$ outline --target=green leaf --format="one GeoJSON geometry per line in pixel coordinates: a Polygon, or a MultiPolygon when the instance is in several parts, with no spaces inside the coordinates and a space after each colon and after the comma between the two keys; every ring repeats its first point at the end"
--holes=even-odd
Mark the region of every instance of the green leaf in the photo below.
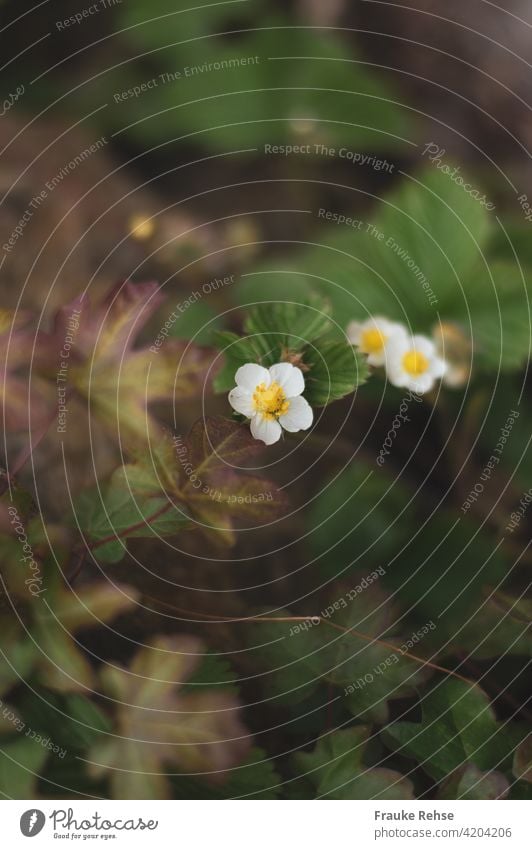
{"type": "Polygon", "coordinates": [[[316,788],[317,796],[332,799],[405,799],[414,799],[412,782],[393,769],[365,766],[363,761],[368,739],[370,735],[370,728],[366,726],[358,726],[347,730],[337,731],[321,737],[312,753],[302,753],[295,756],[294,760],[298,770],[305,772],[316,788]]]}
{"type": "Polygon", "coordinates": [[[329,304],[321,298],[314,297],[302,302],[266,302],[257,305],[250,310],[244,325],[246,333],[252,337],[253,344],[261,349],[261,364],[267,367],[284,360],[288,352],[299,353],[334,328],[330,318],[331,309],[329,304]]]}
{"type": "Polygon", "coordinates": [[[225,363],[223,369],[215,376],[213,384],[216,392],[225,392],[233,388],[235,384],[235,373],[241,366],[251,362],[260,362],[262,354],[260,347],[253,338],[241,337],[234,333],[227,331],[215,332],[215,341],[222,353],[225,363]]]}
{"type": "Polygon", "coordinates": [[[213,4],[211,0],[197,0],[192,6],[188,0],[152,0],[148,8],[144,0],[131,0],[124,9],[119,9],[121,25],[129,28],[127,35],[132,44],[145,48],[150,45],[156,48],[168,43],[169,33],[179,33],[181,38],[190,38],[209,34],[224,28],[224,22],[232,19],[235,14],[244,19],[251,17],[253,13],[246,4],[217,3],[213,4]]]}
{"type": "Polygon", "coordinates": [[[214,308],[203,301],[198,301],[183,312],[179,314],[178,320],[173,324],[169,334],[172,338],[192,340],[197,345],[212,345],[215,332],[221,328],[223,321],[214,308]]]}
{"type": "Polygon", "coordinates": [[[200,661],[204,651],[202,643],[192,636],[155,637],[151,645],[138,651],[128,669],[108,666],[102,670],[102,682],[107,693],[115,702],[115,734],[96,744],[89,754],[90,776],[97,778],[107,776],[110,780],[114,798],[169,798],[170,786],[164,771],[166,765],[187,773],[218,776],[244,760],[250,750],[250,738],[240,721],[239,706],[232,693],[222,689],[198,688],[199,692],[180,693],[180,687],[200,661]]]}
{"type": "Polygon", "coordinates": [[[188,687],[192,691],[201,692],[202,687],[206,686],[220,688],[226,690],[231,689],[236,690],[237,679],[228,661],[218,654],[209,651],[204,655],[201,665],[193,671],[188,680],[182,687],[183,692],[186,692],[188,687]]]}
{"type": "Polygon", "coordinates": [[[330,227],[320,226],[312,240],[312,247],[302,249],[292,262],[284,263],[283,271],[273,271],[270,264],[264,267],[270,271],[265,286],[265,276],[260,274],[235,289],[233,293],[240,303],[270,299],[271,293],[291,271],[296,273],[296,280],[304,279],[332,303],[334,318],[344,329],[351,319],[365,320],[368,316],[381,314],[410,324],[416,332],[430,331],[440,315],[452,314],[467,317],[468,279],[484,261],[483,249],[493,228],[487,211],[451,179],[431,166],[406,180],[383,199],[359,229],[336,224],[330,227]]]}
{"type": "Polygon", "coordinates": [[[313,529],[310,538],[310,547],[312,555],[317,558],[325,574],[330,578],[342,576],[350,568],[357,570],[364,568],[367,575],[376,569],[384,570],[387,564],[410,537],[410,514],[403,512],[411,496],[405,483],[395,480],[385,472],[358,459],[351,464],[341,473],[322,487],[311,508],[309,526],[313,529]]]}
{"type": "Polygon", "coordinates": [[[448,653],[467,651],[471,657],[482,659],[513,655],[532,656],[532,637],[530,633],[531,611],[526,609],[532,606],[525,600],[518,601],[502,593],[486,590],[486,597],[479,600],[477,607],[455,634],[456,646],[452,644],[448,647],[448,653]]]}
{"type": "Polygon", "coordinates": [[[309,369],[306,379],[305,396],[311,406],[321,407],[340,399],[350,394],[367,379],[369,371],[364,357],[357,353],[352,346],[344,342],[321,342],[307,349],[305,356],[305,364],[309,369]]]}
{"type": "Polygon", "coordinates": [[[266,752],[258,748],[253,748],[245,762],[231,771],[223,782],[209,783],[188,777],[173,776],[171,780],[174,788],[174,798],[183,799],[237,799],[241,798],[258,799],[274,799],[278,797],[282,788],[282,780],[275,770],[273,761],[269,760],[266,752]]]}
{"type": "Polygon", "coordinates": [[[307,296],[303,302],[265,302],[252,308],[244,324],[247,336],[242,338],[228,332],[216,334],[227,365],[215,381],[215,388],[219,391],[224,391],[233,387],[236,370],[245,363],[256,362],[268,367],[280,362],[288,361],[301,368],[305,375],[305,397],[312,406],[324,406],[351,393],[367,378],[368,370],[365,359],[348,343],[331,339],[331,335],[338,332],[331,321],[329,304],[321,298],[307,296]]]}
{"type": "MultiPolygon", "coordinates": [[[[339,635],[336,644],[336,666],[328,676],[329,680],[339,687],[347,708],[353,716],[361,718],[369,717],[379,722],[386,722],[389,714],[388,702],[414,694],[418,686],[430,675],[430,668],[407,656],[412,653],[421,658],[427,654],[422,644],[434,630],[434,622],[427,623],[422,627],[407,633],[391,597],[376,580],[373,584],[357,593],[347,607],[342,607],[331,616],[331,621],[353,631],[339,635]],[[374,642],[357,636],[357,631],[382,642],[374,642]],[[404,637],[397,636],[399,631],[404,637]]],[[[350,588],[343,597],[349,599],[350,588]]],[[[324,609],[329,613],[331,609],[330,605],[324,609]]]]}
{"type": "Polygon", "coordinates": [[[80,756],[73,751],[68,750],[64,757],[48,760],[43,771],[40,784],[47,799],[63,799],[65,792],[64,788],[68,788],[70,799],[82,799],[91,798],[106,799],[109,795],[103,780],[97,781],[88,776],[86,769],[80,769],[80,756]]]}
{"type": "Polygon", "coordinates": [[[3,631],[2,646],[0,656],[0,697],[19,683],[27,678],[35,663],[37,656],[36,648],[31,641],[24,639],[23,634],[18,628],[8,629],[4,620],[2,620],[3,631]]]}
{"type": "Polygon", "coordinates": [[[45,575],[43,595],[33,598],[28,614],[32,624],[28,626],[36,654],[36,662],[41,682],[48,688],[64,692],[89,689],[94,686],[93,670],[85,654],[81,651],[73,634],[81,629],[101,627],[136,605],[139,595],[134,588],[124,585],[101,582],[85,584],[75,593],[63,583],[62,577],[55,565],[49,567],[45,575]]]}
{"type": "Polygon", "coordinates": [[[480,598],[486,585],[497,585],[507,571],[507,564],[501,550],[495,550],[491,536],[471,518],[463,517],[458,520],[455,514],[440,509],[432,514],[428,521],[419,523],[414,534],[410,533],[411,539],[397,554],[387,571],[386,582],[395,589],[402,605],[406,608],[415,607],[417,617],[424,621],[431,619],[438,622],[438,627],[434,634],[434,645],[448,646],[451,639],[454,645],[459,641],[462,628],[466,629],[469,618],[478,611],[480,598]]]}
{"type": "Polygon", "coordinates": [[[239,470],[263,449],[263,445],[252,437],[248,427],[221,417],[208,417],[196,422],[187,438],[179,448],[179,460],[182,480],[181,495],[188,509],[200,528],[217,542],[233,544],[235,540],[235,525],[240,522],[251,522],[262,525],[276,518],[286,509],[287,501],[284,493],[275,482],[239,470]]]}
{"type": "Polygon", "coordinates": [[[55,693],[51,691],[43,690],[25,696],[21,703],[21,711],[24,719],[29,726],[42,734],[49,736],[51,743],[65,749],[69,752],[85,750],[99,739],[102,732],[110,732],[112,727],[109,721],[96,704],[84,695],[77,693],[55,693]]]}
{"type": "Polygon", "coordinates": [[[384,733],[385,740],[400,753],[416,759],[426,772],[437,780],[442,780],[457,769],[470,762],[483,771],[508,768],[520,731],[505,724],[497,723],[488,698],[479,688],[457,680],[447,680],[438,684],[421,699],[422,723],[398,722],[388,726],[384,733]]]}
{"type": "Polygon", "coordinates": [[[83,532],[91,545],[112,536],[110,541],[95,548],[95,555],[100,562],[113,563],[122,560],[127,551],[125,541],[130,538],[167,537],[173,536],[190,525],[190,519],[182,509],[174,508],[171,502],[165,497],[154,497],[148,498],[136,495],[133,489],[147,485],[148,478],[142,469],[132,470],[131,490],[128,481],[128,471],[132,467],[125,467],[118,470],[112,477],[108,486],[102,490],[95,489],[82,493],[77,501],[75,511],[77,520],[83,532]]]}
{"type": "Polygon", "coordinates": [[[148,406],[155,402],[181,402],[199,398],[212,375],[214,351],[175,339],[168,339],[163,326],[149,348],[133,349],[136,338],[155,310],[164,302],[158,283],[135,284],[128,282],[114,288],[101,303],[89,304],[79,300],[57,311],[52,333],[38,333],[38,365],[48,377],[57,371],[57,352],[69,331],[69,316],[75,307],[83,311],[76,334],[75,355],[68,375],[73,388],[87,400],[97,417],[128,451],[141,447],[148,452],[147,442],[157,441],[161,431],[148,406]]]}
{"type": "MultiPolygon", "coordinates": [[[[261,670],[264,690],[281,704],[295,705],[308,698],[324,683],[331,685],[342,698],[344,706],[354,716],[384,722],[388,719],[388,701],[410,695],[428,672],[421,664],[409,658],[407,641],[397,637],[397,613],[388,594],[375,583],[356,591],[356,577],[351,585],[335,585],[328,601],[322,604],[321,620],[318,624],[310,620],[299,623],[261,623],[253,626],[252,633],[261,670]]],[[[420,633],[413,645],[422,640],[427,634],[420,633]]],[[[290,616],[290,611],[281,611],[279,616],[290,616]]]]}
{"type": "Polygon", "coordinates": [[[524,223],[518,219],[513,219],[507,216],[504,222],[504,228],[497,228],[492,235],[489,246],[489,259],[498,262],[514,262],[516,254],[522,266],[532,266],[532,244],[530,238],[530,224],[524,223]]]}
{"type": "Polygon", "coordinates": [[[88,690],[94,685],[94,674],[90,663],[69,632],[64,630],[61,625],[61,621],[50,621],[46,615],[37,619],[33,628],[33,635],[41,653],[38,664],[40,681],[48,687],[61,691],[88,690]]]}
{"type": "MultiPolygon", "coordinates": [[[[224,31],[223,19],[229,18],[227,29],[235,31],[234,18],[250,16],[245,3],[224,4],[217,9],[203,9],[178,15],[173,3],[158,0],[155,9],[136,6],[123,25],[127,37],[151,56],[154,82],[143,91],[139,88],[147,81],[145,72],[119,68],[105,79],[105,90],[120,93],[138,85],[140,96],[126,95],[114,103],[113,113],[100,118],[114,128],[128,126],[128,136],[141,141],[164,141],[191,133],[197,144],[224,152],[281,143],[309,144],[309,155],[299,157],[314,162],[314,143],[324,143],[328,149],[337,144],[337,160],[340,148],[374,152],[404,147],[410,121],[408,111],[400,106],[390,81],[384,81],[353,55],[353,44],[328,32],[296,25],[285,16],[271,17],[267,4],[255,22],[255,28],[239,32],[238,38],[207,37],[198,41],[198,34],[219,27],[224,31]],[[158,9],[169,16],[151,23],[158,9]],[[127,29],[133,19],[136,29],[127,29]],[[166,72],[175,76],[160,77],[166,72]]],[[[85,108],[102,96],[104,81],[96,79],[83,95],[85,108]]],[[[318,154],[327,164],[328,154],[318,154]]]]}
{"type": "Polygon", "coordinates": [[[462,321],[463,328],[467,335],[472,337],[474,350],[473,367],[480,367],[491,373],[499,370],[506,371],[516,370],[524,366],[530,358],[532,343],[530,316],[532,288],[529,283],[532,272],[527,268],[521,269],[518,265],[507,262],[481,266],[468,276],[465,291],[467,302],[467,314],[461,302],[449,307],[448,316],[454,315],[462,321]]]}
{"type": "Polygon", "coordinates": [[[0,795],[8,799],[31,799],[38,798],[36,786],[39,777],[49,753],[48,749],[31,739],[24,736],[18,739],[4,744],[0,747],[0,795]]]}
{"type": "Polygon", "coordinates": [[[516,487],[516,494],[514,504],[510,501],[508,520],[510,522],[512,509],[519,509],[519,500],[529,488],[532,477],[532,447],[529,421],[532,417],[532,408],[526,392],[522,393],[522,381],[516,376],[515,380],[508,378],[498,382],[497,386],[487,388],[484,396],[479,399],[475,420],[478,425],[484,456],[488,459],[493,455],[500,460],[501,475],[506,475],[506,480],[513,477],[516,487]]]}

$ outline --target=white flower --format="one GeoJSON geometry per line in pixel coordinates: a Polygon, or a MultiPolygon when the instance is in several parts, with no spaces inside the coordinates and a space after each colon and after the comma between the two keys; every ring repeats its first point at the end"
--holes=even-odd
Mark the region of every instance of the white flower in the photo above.
{"type": "Polygon", "coordinates": [[[296,432],[310,428],[313,421],[313,413],[309,404],[301,395],[305,387],[305,383],[302,371],[289,363],[279,363],[267,369],[257,364],[249,363],[238,369],[235,376],[236,386],[229,394],[229,402],[235,411],[251,419],[250,427],[253,437],[269,446],[281,438],[282,428],[290,432],[296,432]]]}
{"type": "Polygon", "coordinates": [[[381,316],[371,317],[363,322],[351,321],[346,331],[349,342],[358,347],[359,351],[367,355],[367,362],[373,366],[381,366],[385,364],[386,356],[386,346],[388,342],[396,333],[406,333],[403,325],[393,322],[381,316]]]}
{"type": "Polygon", "coordinates": [[[447,369],[447,364],[438,354],[434,342],[422,335],[410,335],[405,332],[393,335],[386,344],[386,370],[388,378],[394,386],[407,388],[421,395],[431,390],[436,380],[444,376],[447,369]]]}

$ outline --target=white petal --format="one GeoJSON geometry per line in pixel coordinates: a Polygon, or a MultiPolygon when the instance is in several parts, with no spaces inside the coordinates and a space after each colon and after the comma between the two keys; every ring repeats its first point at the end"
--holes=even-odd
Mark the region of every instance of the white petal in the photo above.
{"type": "Polygon", "coordinates": [[[406,332],[406,329],[401,323],[393,322],[381,316],[375,316],[365,322],[364,329],[376,329],[386,336],[390,336],[397,331],[406,332]]]}
{"type": "Polygon", "coordinates": [[[359,322],[355,321],[351,321],[348,325],[346,331],[346,335],[350,343],[354,345],[358,345],[360,341],[363,330],[363,324],[359,322]]]}
{"type": "Polygon", "coordinates": [[[251,420],[250,428],[252,435],[255,439],[263,441],[266,445],[270,445],[278,441],[281,437],[282,429],[278,421],[274,419],[269,419],[264,417],[260,414],[256,414],[251,420]]]}
{"type": "Polygon", "coordinates": [[[391,334],[387,341],[385,346],[386,356],[392,359],[399,359],[411,348],[409,338],[402,328],[399,325],[399,329],[391,334]]]}
{"type": "Polygon", "coordinates": [[[409,375],[400,367],[395,363],[386,366],[386,372],[387,378],[392,385],[398,387],[404,387],[409,386],[409,375]]]}
{"type": "Polygon", "coordinates": [[[240,367],[237,371],[235,377],[235,381],[237,385],[253,393],[258,385],[262,383],[269,387],[270,382],[270,375],[267,369],[255,363],[249,363],[240,367]]]}
{"type": "Polygon", "coordinates": [[[293,432],[297,432],[301,430],[306,430],[311,427],[313,420],[313,413],[312,409],[306,400],[300,396],[288,399],[289,403],[289,409],[285,414],[279,417],[279,422],[286,431],[293,432]]]}
{"type": "Polygon", "coordinates": [[[393,369],[395,365],[399,366],[403,356],[409,348],[409,338],[405,327],[398,323],[389,323],[386,340],[383,351],[369,356],[367,361],[372,365],[384,365],[386,369],[390,368],[393,369]]]}
{"type": "Polygon", "coordinates": [[[398,338],[407,339],[409,336],[406,326],[400,323],[396,322],[389,322],[388,327],[386,331],[386,335],[388,336],[388,341],[393,338],[398,338]]]}
{"type": "Polygon", "coordinates": [[[369,365],[376,366],[380,366],[384,365],[386,358],[386,352],[384,348],[379,352],[370,354],[367,357],[367,361],[369,365]]]}
{"type": "Polygon", "coordinates": [[[247,390],[240,386],[236,386],[229,394],[228,399],[231,406],[235,411],[249,418],[255,413],[251,393],[247,390]]]}
{"type": "Polygon", "coordinates": [[[277,382],[281,387],[287,397],[291,397],[299,395],[304,391],[305,383],[302,371],[298,368],[289,363],[280,363],[273,366],[269,369],[271,380],[277,382]]]}
{"type": "Polygon", "coordinates": [[[429,370],[431,375],[435,378],[439,379],[443,377],[447,373],[448,369],[448,365],[446,361],[438,357],[434,357],[431,361],[429,370]]]}
{"type": "Polygon", "coordinates": [[[421,353],[430,360],[436,353],[436,346],[432,340],[422,335],[415,335],[411,337],[411,347],[421,353]]]}
{"type": "Polygon", "coordinates": [[[407,386],[412,392],[416,392],[418,394],[423,394],[430,391],[433,388],[435,381],[428,371],[426,373],[418,377],[412,378],[411,379],[407,386]]]}

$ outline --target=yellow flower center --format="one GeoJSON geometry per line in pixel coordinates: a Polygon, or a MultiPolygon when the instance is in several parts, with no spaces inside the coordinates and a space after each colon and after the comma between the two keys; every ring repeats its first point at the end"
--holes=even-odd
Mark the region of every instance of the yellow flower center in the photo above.
{"type": "Polygon", "coordinates": [[[372,328],[362,332],[361,343],[359,347],[362,352],[370,354],[377,353],[383,350],[387,338],[381,331],[376,328],[372,328]]]}
{"type": "Polygon", "coordinates": [[[263,382],[257,386],[252,397],[253,405],[256,412],[261,413],[266,419],[275,419],[284,414],[288,411],[290,405],[282,388],[277,382],[273,382],[267,387],[263,382]]]}
{"type": "Polygon", "coordinates": [[[425,373],[429,367],[429,361],[425,355],[419,351],[413,349],[404,354],[402,361],[405,371],[407,371],[409,375],[416,377],[425,373]]]}

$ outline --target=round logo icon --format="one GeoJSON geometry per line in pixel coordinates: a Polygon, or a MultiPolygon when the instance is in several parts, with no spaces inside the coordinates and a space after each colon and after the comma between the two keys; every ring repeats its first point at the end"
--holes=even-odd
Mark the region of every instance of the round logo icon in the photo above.
{"type": "Polygon", "coordinates": [[[44,826],[46,821],[45,815],[41,810],[35,809],[30,809],[22,814],[20,821],[20,829],[23,835],[27,837],[33,837],[40,833],[44,826]]]}

